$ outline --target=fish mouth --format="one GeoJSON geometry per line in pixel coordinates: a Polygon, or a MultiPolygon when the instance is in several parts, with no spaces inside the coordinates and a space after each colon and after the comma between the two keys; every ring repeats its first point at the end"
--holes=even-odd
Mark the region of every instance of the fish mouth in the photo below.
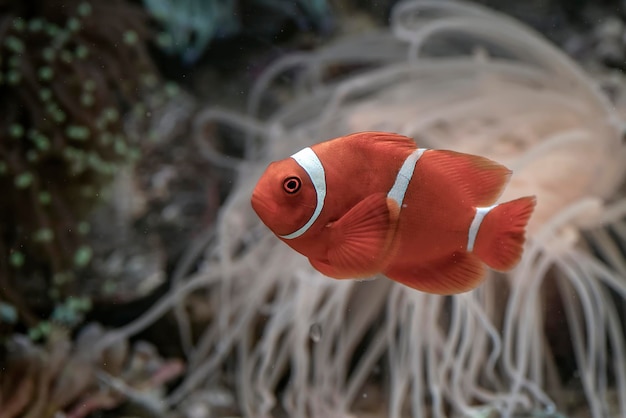
{"type": "Polygon", "coordinates": [[[288,233],[292,231],[285,231],[286,226],[283,223],[284,218],[281,214],[280,206],[262,194],[253,193],[251,200],[251,206],[261,221],[275,234],[280,236],[288,233]]]}
{"type": "Polygon", "coordinates": [[[259,217],[265,224],[268,215],[275,214],[276,210],[275,205],[270,205],[267,203],[267,199],[260,195],[255,190],[251,197],[251,205],[253,209],[259,217]]]}

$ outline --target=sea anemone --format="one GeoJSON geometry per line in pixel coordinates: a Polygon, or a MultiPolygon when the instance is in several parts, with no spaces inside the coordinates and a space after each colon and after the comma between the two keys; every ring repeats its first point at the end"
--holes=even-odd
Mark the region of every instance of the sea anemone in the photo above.
{"type": "Polygon", "coordinates": [[[196,387],[213,385],[222,372],[234,372],[238,402],[244,415],[262,417],[281,409],[293,417],[345,417],[364,408],[368,398],[382,391],[381,417],[512,416],[516,414],[570,412],[574,407],[567,393],[582,393],[588,416],[626,415],[626,346],[617,306],[626,298],[625,226],[626,202],[617,194],[626,166],[621,119],[617,110],[576,64],[536,33],[504,15],[465,2],[420,0],[401,3],[393,11],[390,30],[342,40],[312,53],[287,56],[270,67],[251,92],[248,117],[211,108],[197,116],[197,145],[212,161],[237,168],[240,179],[221,211],[218,225],[191,249],[185,265],[198,254],[198,245],[208,245],[197,272],[183,280],[187,268],[178,268],[172,292],[135,322],[106,335],[98,344],[105,346],[138,331],[172,307],[176,307],[190,367],[185,379],[167,400],[174,405],[182,400],[196,387]],[[450,297],[425,294],[382,278],[367,282],[330,280],[313,269],[305,258],[290,250],[259,222],[248,203],[253,186],[269,161],[280,159],[305,146],[340,135],[363,130],[387,130],[413,136],[421,146],[459,150],[484,155],[506,164],[515,171],[503,200],[527,194],[537,195],[538,206],[529,229],[527,248],[520,265],[509,274],[493,273],[478,290],[450,297]],[[217,154],[203,127],[216,121],[241,130],[246,151],[243,160],[217,154]],[[183,307],[188,294],[207,287],[206,300],[214,314],[204,333],[193,339],[183,307]],[[286,70],[296,75],[291,99],[265,119],[255,118],[268,88],[286,70]]]}

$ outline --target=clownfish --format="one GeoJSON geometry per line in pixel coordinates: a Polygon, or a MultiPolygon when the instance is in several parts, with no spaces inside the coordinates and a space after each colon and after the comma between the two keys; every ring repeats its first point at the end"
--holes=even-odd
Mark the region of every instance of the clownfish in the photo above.
{"type": "Polygon", "coordinates": [[[397,134],[382,132],[360,132],[337,138],[305,148],[286,159],[271,163],[259,179],[251,198],[252,207],[265,225],[285,243],[308,258],[313,267],[326,276],[337,279],[370,277],[381,273],[393,280],[420,291],[445,295],[466,292],[478,286],[486,275],[486,265],[495,270],[506,271],[514,267],[521,258],[525,239],[525,229],[537,201],[532,195],[504,203],[495,203],[511,176],[509,169],[487,158],[453,151],[419,148],[413,139],[397,134]]]}

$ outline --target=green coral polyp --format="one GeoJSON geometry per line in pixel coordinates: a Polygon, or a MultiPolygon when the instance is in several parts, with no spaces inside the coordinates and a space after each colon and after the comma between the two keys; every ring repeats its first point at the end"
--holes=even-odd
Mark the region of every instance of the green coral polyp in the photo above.
{"type": "Polygon", "coordinates": [[[26,23],[25,21],[22,17],[18,17],[13,20],[13,27],[16,31],[20,32],[24,30],[26,27],[26,23]]]}
{"type": "Polygon", "coordinates": [[[33,183],[34,177],[32,173],[28,172],[24,172],[16,176],[14,183],[15,183],[15,187],[19,189],[24,189],[28,187],[33,183]]]}
{"type": "Polygon", "coordinates": [[[94,96],[93,95],[88,93],[83,93],[85,94],[81,95],[81,104],[86,107],[90,107],[94,104],[95,100],[94,96]]]}
{"type": "Polygon", "coordinates": [[[157,37],[156,42],[159,47],[163,49],[168,49],[172,47],[173,45],[173,41],[171,36],[167,33],[160,33],[157,37]]]}
{"type": "Polygon", "coordinates": [[[38,198],[39,202],[43,205],[49,205],[51,202],[51,194],[48,192],[44,191],[39,193],[38,198]]]}
{"type": "Polygon", "coordinates": [[[65,112],[64,112],[58,108],[55,109],[55,110],[51,112],[52,116],[54,121],[58,123],[62,123],[66,120],[66,116],[65,112]]]}
{"type": "Polygon", "coordinates": [[[18,251],[13,251],[10,255],[9,260],[10,264],[14,267],[18,268],[22,266],[23,266],[25,260],[25,256],[22,252],[18,251]]]}
{"type": "MultiPolygon", "coordinates": [[[[36,2],[27,7],[9,2],[0,19],[0,81],[4,93],[0,97],[0,115],[4,116],[1,128],[5,137],[0,163],[0,181],[8,193],[5,204],[0,205],[0,216],[6,220],[2,245],[9,270],[3,271],[0,262],[0,275],[9,274],[14,284],[36,273],[52,282],[55,274],[87,266],[92,259],[92,248],[82,245],[89,230],[89,223],[82,223],[122,164],[129,164],[140,155],[135,142],[146,136],[127,136],[122,116],[137,117],[138,126],[142,130],[148,108],[138,116],[128,111],[137,103],[143,103],[148,94],[153,95],[159,83],[144,42],[149,31],[147,16],[129,1],[103,2],[92,0],[78,2],[36,2]],[[102,16],[118,16],[104,24],[102,16]],[[18,17],[24,10],[28,10],[28,18],[18,17]]],[[[51,287],[50,293],[62,300],[74,287],[51,287]]]]}
{"type": "Polygon", "coordinates": [[[47,137],[42,134],[38,134],[32,139],[35,144],[36,147],[41,151],[46,151],[50,149],[50,142],[47,137]]]}
{"type": "Polygon", "coordinates": [[[123,138],[122,138],[118,136],[114,143],[114,149],[117,154],[122,155],[126,155],[128,149],[126,143],[123,138]]]}
{"type": "Polygon", "coordinates": [[[16,309],[13,305],[0,301],[0,323],[4,322],[5,323],[13,324],[17,323],[18,318],[18,314],[16,309]]]}
{"type": "Polygon", "coordinates": [[[102,171],[103,163],[102,159],[100,158],[98,154],[92,152],[87,155],[87,161],[88,165],[94,169],[96,171],[102,171]]]}
{"type": "Polygon", "coordinates": [[[9,70],[7,73],[6,77],[7,79],[7,83],[10,85],[15,85],[19,84],[21,80],[21,76],[20,73],[14,70],[9,70]]]}
{"type": "Polygon", "coordinates": [[[71,327],[74,326],[83,320],[84,314],[90,310],[92,306],[92,303],[90,299],[86,297],[74,297],[70,296],[62,303],[55,308],[50,318],[50,320],[56,323],[71,327]]]}
{"type": "Polygon", "coordinates": [[[85,17],[91,15],[92,11],[92,7],[90,3],[84,2],[78,5],[77,11],[78,15],[85,17]]]}
{"type": "Polygon", "coordinates": [[[33,238],[37,242],[50,242],[54,239],[54,235],[53,231],[49,228],[43,228],[36,231],[33,238]]]}
{"type": "Polygon", "coordinates": [[[93,252],[91,248],[86,246],[79,247],[74,256],[74,265],[79,268],[87,265],[91,260],[93,252]]]}
{"type": "Polygon", "coordinates": [[[47,35],[51,36],[49,37],[54,37],[60,32],[60,28],[56,25],[48,22],[44,22],[44,29],[47,35]]]}
{"type": "Polygon", "coordinates": [[[71,281],[73,276],[68,272],[60,272],[53,275],[53,284],[58,287],[58,286],[62,286],[70,282],[71,281]]]}
{"type": "Polygon", "coordinates": [[[88,92],[93,92],[96,88],[96,83],[92,80],[85,80],[83,84],[83,89],[88,92]]]}
{"type": "Polygon", "coordinates": [[[119,112],[114,108],[109,108],[111,107],[104,109],[103,114],[104,119],[110,122],[115,122],[119,120],[119,112]]]}
{"type": "Polygon", "coordinates": [[[14,36],[7,36],[9,37],[5,38],[4,44],[6,47],[14,52],[18,53],[22,53],[24,50],[24,43],[18,38],[14,36]]]}
{"type": "Polygon", "coordinates": [[[54,76],[54,72],[52,68],[47,66],[46,66],[39,68],[38,75],[41,80],[48,81],[52,80],[53,76],[54,76]]]}
{"type": "Polygon", "coordinates": [[[139,160],[141,156],[141,152],[139,148],[133,147],[128,150],[128,158],[133,161],[137,161],[139,160]]]}
{"type": "Polygon", "coordinates": [[[75,56],[80,59],[85,59],[88,57],[89,53],[89,51],[87,47],[83,45],[78,45],[75,50],[75,56]]]}
{"type": "Polygon", "coordinates": [[[180,93],[180,88],[177,84],[173,83],[167,83],[164,90],[166,95],[170,98],[177,97],[180,93]]]}
{"type": "Polygon", "coordinates": [[[14,138],[21,138],[24,134],[24,128],[22,125],[16,124],[12,124],[9,128],[9,135],[14,138]]]}
{"type": "Polygon", "coordinates": [[[69,19],[68,18],[67,24],[66,26],[69,31],[73,32],[77,32],[81,28],[81,24],[79,20],[77,18],[73,17],[69,19]]]}
{"type": "Polygon", "coordinates": [[[44,21],[42,19],[38,18],[34,18],[28,22],[28,28],[31,32],[35,33],[39,32],[43,29],[44,25],[44,21]]]}
{"type": "Polygon", "coordinates": [[[84,235],[88,234],[91,228],[90,224],[89,223],[85,221],[80,221],[77,226],[79,234],[84,235]]]}
{"type": "Polygon", "coordinates": [[[133,45],[136,44],[139,40],[138,34],[134,31],[128,31],[124,33],[123,38],[125,43],[129,45],[133,45]]]}
{"type": "Polygon", "coordinates": [[[46,102],[50,100],[52,96],[52,93],[50,89],[46,88],[43,88],[39,90],[39,97],[42,101],[46,102]]]}
{"type": "Polygon", "coordinates": [[[66,132],[67,137],[74,140],[87,140],[90,136],[90,132],[88,128],[84,126],[71,125],[67,127],[66,132]]]}

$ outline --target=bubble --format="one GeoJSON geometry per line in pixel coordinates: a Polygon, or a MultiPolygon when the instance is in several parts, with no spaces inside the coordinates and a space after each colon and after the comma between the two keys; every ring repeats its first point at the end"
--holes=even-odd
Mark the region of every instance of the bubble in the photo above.
{"type": "Polygon", "coordinates": [[[316,343],[320,341],[322,334],[322,329],[320,324],[316,323],[313,323],[310,328],[309,335],[312,341],[316,343]]]}

